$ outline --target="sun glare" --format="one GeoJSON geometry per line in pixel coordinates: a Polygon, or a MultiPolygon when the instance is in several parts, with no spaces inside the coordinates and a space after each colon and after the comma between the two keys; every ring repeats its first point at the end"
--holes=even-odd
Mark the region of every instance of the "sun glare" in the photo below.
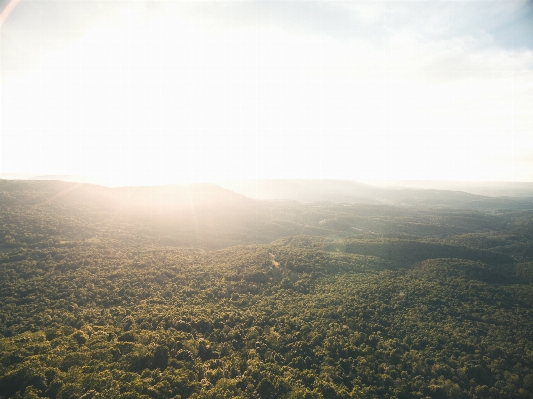
{"type": "MultiPolygon", "coordinates": [[[[465,55],[469,42],[454,39],[429,42],[411,30],[398,30],[386,40],[371,36],[329,34],[278,23],[273,15],[262,18],[253,15],[228,13],[229,8],[221,8],[225,18],[216,18],[201,8],[165,2],[151,7],[129,2],[105,18],[96,18],[82,34],[65,37],[65,45],[47,48],[49,42],[35,40],[43,55],[26,73],[3,68],[3,140],[2,167],[4,171],[32,170],[42,174],[71,174],[97,176],[115,185],[270,178],[412,179],[511,178],[527,179],[526,156],[533,151],[532,123],[526,98],[533,85],[527,67],[533,59],[532,52],[478,51],[474,57],[465,55]]],[[[361,22],[370,28],[381,13],[369,7],[361,9],[361,22]]]]}

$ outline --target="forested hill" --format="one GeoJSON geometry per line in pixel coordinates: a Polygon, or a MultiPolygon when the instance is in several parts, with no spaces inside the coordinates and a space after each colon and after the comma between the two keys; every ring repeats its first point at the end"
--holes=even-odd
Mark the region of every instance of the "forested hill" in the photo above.
{"type": "Polygon", "coordinates": [[[0,193],[2,202],[39,206],[46,204],[62,204],[66,205],[78,202],[88,204],[96,204],[111,210],[122,209],[138,211],[143,208],[150,208],[150,212],[160,209],[167,212],[195,207],[215,204],[219,206],[232,205],[242,207],[255,203],[256,201],[213,184],[205,183],[136,187],[125,187],[111,188],[97,185],[59,181],[4,180],[0,179],[0,193]]]}
{"type": "Polygon", "coordinates": [[[390,398],[532,398],[533,390],[533,211],[513,208],[512,201],[489,210],[420,205],[302,203],[257,201],[211,185],[114,189],[60,182],[0,181],[0,398],[128,398],[132,399],[189,398],[303,398],[307,399],[390,398]]]}
{"type": "Polygon", "coordinates": [[[114,240],[126,235],[130,237],[157,237],[160,243],[166,242],[184,246],[220,247],[258,240],[265,241],[259,228],[254,230],[253,237],[245,238],[243,232],[248,232],[244,224],[254,220],[259,210],[257,201],[212,184],[198,184],[145,187],[134,187],[112,188],[94,185],[56,181],[20,181],[0,180],[0,206],[2,210],[0,216],[3,220],[1,237],[10,236],[7,245],[41,245],[50,240],[69,242],[108,239],[114,240]]]}

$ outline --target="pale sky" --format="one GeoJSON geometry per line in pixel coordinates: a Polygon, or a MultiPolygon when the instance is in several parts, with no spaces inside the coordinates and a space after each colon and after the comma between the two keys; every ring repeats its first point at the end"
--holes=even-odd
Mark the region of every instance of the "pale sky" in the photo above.
{"type": "MultiPolygon", "coordinates": [[[[19,1],[1,25],[0,82],[1,96],[0,173],[61,174],[97,176],[110,184],[154,184],[265,178],[324,178],[362,180],[446,180],[533,181],[533,2],[518,0],[494,1],[209,1],[19,1]]],[[[0,10],[9,2],[0,0],[0,10]]]]}

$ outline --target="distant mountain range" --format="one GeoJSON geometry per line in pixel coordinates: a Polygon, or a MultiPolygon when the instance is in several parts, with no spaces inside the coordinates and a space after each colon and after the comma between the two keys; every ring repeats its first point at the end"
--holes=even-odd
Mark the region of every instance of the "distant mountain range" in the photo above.
{"type": "Polygon", "coordinates": [[[254,200],[269,201],[291,201],[305,204],[314,203],[350,204],[357,203],[391,205],[435,206],[444,206],[467,209],[507,208],[512,209],[533,209],[533,183],[439,182],[406,181],[402,182],[390,182],[381,186],[361,183],[347,180],[306,180],[302,179],[286,180],[252,180],[229,182],[218,185],[207,183],[184,184],[153,186],[137,186],[110,188],[95,183],[94,179],[77,176],[54,175],[29,177],[18,181],[48,180],[52,184],[42,185],[43,189],[61,192],[67,191],[68,195],[87,193],[123,208],[137,207],[165,210],[182,208],[186,206],[197,206],[216,204],[227,206],[247,207],[252,206],[254,200]]]}
{"type": "MultiPolygon", "coordinates": [[[[322,202],[341,203],[357,203],[401,205],[449,206],[463,208],[490,208],[494,207],[531,208],[533,204],[533,183],[522,183],[521,194],[526,194],[529,186],[532,194],[528,197],[524,195],[513,197],[499,197],[476,194],[466,190],[438,189],[433,188],[439,185],[435,182],[429,182],[429,188],[411,188],[407,186],[378,186],[343,180],[249,180],[226,183],[224,187],[248,197],[263,200],[292,200],[304,203],[322,202]]],[[[473,187],[483,192],[483,187],[490,187],[473,184],[473,187]]],[[[497,183],[494,183],[493,193],[497,191],[497,183]]],[[[504,192],[505,184],[498,192],[504,192]]],[[[459,187],[450,183],[450,187],[459,187]]],[[[422,182],[417,182],[420,187],[422,182]]]]}
{"type": "Polygon", "coordinates": [[[374,184],[378,186],[389,187],[416,188],[458,191],[462,191],[474,194],[495,197],[499,197],[503,196],[510,197],[533,197],[533,182],[486,182],[464,181],[393,181],[385,183],[377,182],[374,184]]]}

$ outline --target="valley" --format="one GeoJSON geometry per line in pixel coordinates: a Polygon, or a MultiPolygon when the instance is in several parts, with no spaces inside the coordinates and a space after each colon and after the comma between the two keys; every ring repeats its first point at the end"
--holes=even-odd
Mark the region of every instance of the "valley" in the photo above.
{"type": "Polygon", "coordinates": [[[416,190],[387,195],[389,200],[346,201],[323,188],[316,191],[329,198],[307,203],[291,197],[258,200],[212,184],[113,189],[94,185],[53,181],[0,181],[0,398],[9,398],[447,398],[530,398],[533,394],[533,208],[531,198],[483,197],[464,193],[416,190]]]}

